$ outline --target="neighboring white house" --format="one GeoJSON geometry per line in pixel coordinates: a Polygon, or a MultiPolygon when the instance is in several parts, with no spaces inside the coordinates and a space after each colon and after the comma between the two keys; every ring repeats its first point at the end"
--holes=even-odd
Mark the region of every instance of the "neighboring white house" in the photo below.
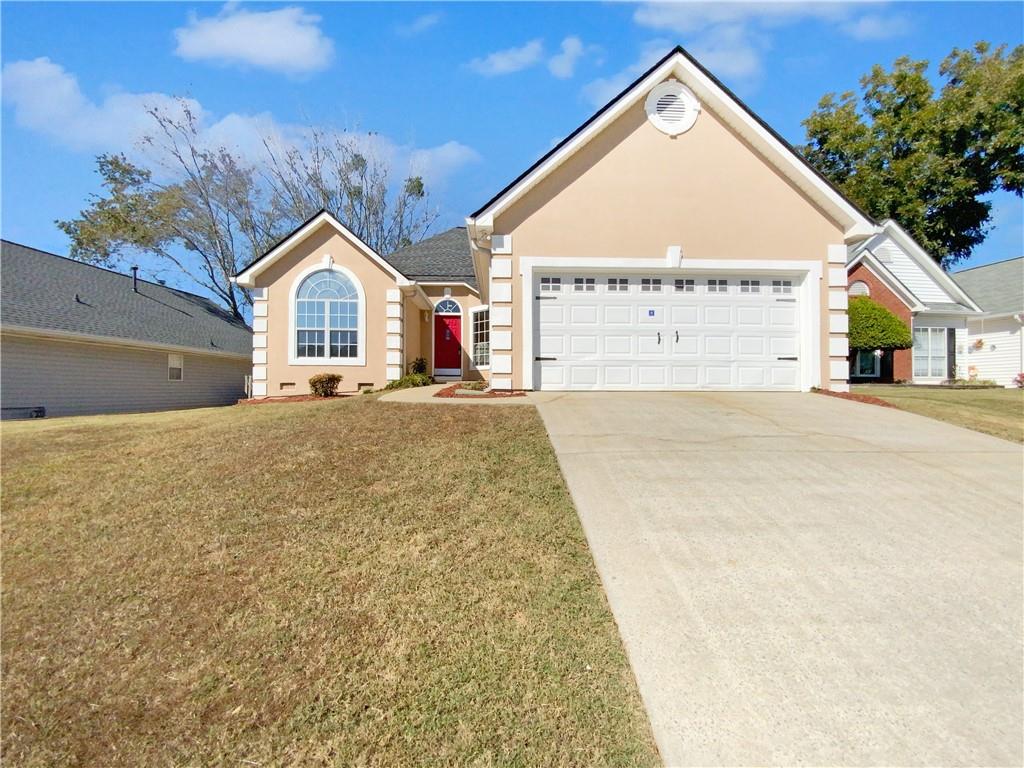
{"type": "Polygon", "coordinates": [[[1014,378],[1024,371],[1024,334],[1021,329],[1024,318],[1024,256],[996,263],[967,269],[953,275],[954,279],[982,308],[983,314],[969,319],[967,326],[967,350],[964,360],[969,378],[993,381],[1005,387],[1014,386],[1014,378]]]}

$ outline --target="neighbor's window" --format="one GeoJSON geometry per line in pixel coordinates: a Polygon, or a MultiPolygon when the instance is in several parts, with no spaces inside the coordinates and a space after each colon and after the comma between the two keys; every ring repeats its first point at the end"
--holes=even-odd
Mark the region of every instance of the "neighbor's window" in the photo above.
{"type": "Polygon", "coordinates": [[[926,328],[913,328],[913,344],[912,353],[914,377],[940,378],[946,376],[947,328],[926,328]]]}
{"type": "Polygon", "coordinates": [[[854,375],[860,377],[878,377],[880,374],[880,357],[872,350],[858,350],[855,361],[855,371],[854,375]]]}
{"type": "Polygon", "coordinates": [[[870,296],[870,288],[866,282],[858,280],[850,284],[848,290],[848,295],[852,297],[859,296],[870,296]]]}
{"type": "Polygon", "coordinates": [[[489,338],[490,336],[489,309],[485,308],[472,311],[472,358],[474,365],[478,368],[489,366],[490,348],[489,338]]]}
{"type": "Polygon", "coordinates": [[[168,354],[168,381],[179,381],[183,380],[183,354],[168,354]]]}
{"type": "Polygon", "coordinates": [[[300,358],[354,358],[358,356],[359,334],[359,301],[357,289],[349,278],[333,270],[324,270],[312,274],[305,279],[298,290],[295,309],[296,315],[296,356],[300,358]]]}

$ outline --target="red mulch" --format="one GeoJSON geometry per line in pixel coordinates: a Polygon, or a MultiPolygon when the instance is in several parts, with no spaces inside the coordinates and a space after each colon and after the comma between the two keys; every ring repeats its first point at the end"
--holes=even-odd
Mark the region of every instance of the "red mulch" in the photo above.
{"type": "Polygon", "coordinates": [[[470,395],[466,394],[457,394],[462,384],[454,384],[435,393],[434,397],[472,400],[477,399],[492,399],[514,397],[522,397],[526,394],[521,391],[500,391],[492,390],[482,393],[470,395]]]}
{"type": "Polygon", "coordinates": [[[877,397],[856,393],[838,392],[827,390],[814,390],[820,394],[879,406],[891,408],[898,408],[895,405],[877,397]]]}
{"type": "Polygon", "coordinates": [[[316,400],[326,400],[351,396],[351,393],[337,394],[334,398],[326,398],[313,395],[301,395],[270,397],[246,399],[239,399],[236,404],[249,405],[254,405],[272,403],[281,403],[302,402],[316,400]]]}

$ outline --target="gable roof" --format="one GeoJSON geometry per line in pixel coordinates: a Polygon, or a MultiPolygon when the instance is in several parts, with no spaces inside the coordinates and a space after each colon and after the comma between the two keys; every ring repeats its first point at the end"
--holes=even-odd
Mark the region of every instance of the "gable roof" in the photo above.
{"type": "Polygon", "coordinates": [[[402,284],[406,281],[405,277],[353,232],[346,227],[333,215],[325,209],[322,209],[297,227],[264,254],[239,271],[231,280],[242,287],[254,287],[255,277],[285,254],[293,245],[309,236],[323,224],[328,224],[350,241],[366,256],[381,267],[402,284]]]}
{"type": "Polygon", "coordinates": [[[247,325],[208,298],[140,279],[137,293],[132,288],[133,277],[4,240],[0,244],[0,323],[7,330],[24,329],[66,336],[96,337],[133,343],[194,350],[206,353],[251,357],[252,335],[247,325]]]}
{"type": "Polygon", "coordinates": [[[384,257],[387,262],[410,279],[423,282],[465,282],[474,289],[478,289],[466,227],[455,227],[410,245],[384,257]]]}
{"type": "Polygon", "coordinates": [[[466,222],[472,229],[478,226],[488,229],[493,226],[493,218],[518,199],[588,142],[625,111],[645,96],[650,89],[670,76],[676,76],[694,91],[698,98],[710,107],[799,189],[843,226],[850,241],[872,235],[877,229],[871,217],[846,197],[799,155],[793,147],[679,45],[655,64],[469,217],[466,222]]]}
{"type": "Polygon", "coordinates": [[[1024,257],[1017,258],[966,269],[952,275],[953,279],[965,290],[986,313],[1024,313],[1024,257]]]}
{"type": "MultiPolygon", "coordinates": [[[[917,242],[914,238],[892,219],[886,219],[881,223],[879,232],[867,240],[848,247],[847,264],[848,271],[861,261],[871,257],[873,261],[874,271],[882,271],[905,288],[922,308],[937,311],[957,311],[980,312],[980,308],[972,299],[917,242]],[[921,273],[939,289],[939,294],[952,299],[957,303],[930,301],[915,293],[906,280],[902,282],[876,253],[885,250],[890,241],[897,247],[897,252],[904,254],[919,268],[921,273]]],[[[918,291],[923,292],[924,288],[918,286],[918,291]]]]}

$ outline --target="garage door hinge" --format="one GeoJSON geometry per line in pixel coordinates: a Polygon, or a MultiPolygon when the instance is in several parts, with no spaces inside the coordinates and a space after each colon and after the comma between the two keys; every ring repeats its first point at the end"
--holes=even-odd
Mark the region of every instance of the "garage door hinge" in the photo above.
{"type": "Polygon", "coordinates": [[[537,361],[556,361],[557,359],[553,357],[549,357],[535,356],[534,360],[537,361]]]}

